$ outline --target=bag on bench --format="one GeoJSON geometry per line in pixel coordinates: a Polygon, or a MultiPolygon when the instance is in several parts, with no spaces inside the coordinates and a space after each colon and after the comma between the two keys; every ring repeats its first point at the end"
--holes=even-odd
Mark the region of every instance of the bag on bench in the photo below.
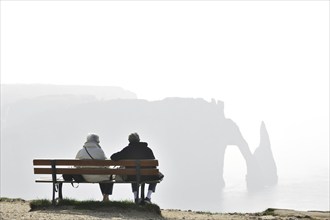
{"type": "Polygon", "coordinates": [[[79,183],[80,182],[85,182],[85,180],[82,175],[76,174],[64,174],[62,175],[64,180],[67,181],[74,181],[79,183]]]}
{"type": "MultiPolygon", "coordinates": [[[[125,182],[127,179],[127,175],[120,175],[116,174],[118,175],[112,175],[111,179],[113,179],[117,182],[125,182]]],[[[115,168],[119,169],[125,169],[125,167],[123,166],[120,166],[115,168]]]]}

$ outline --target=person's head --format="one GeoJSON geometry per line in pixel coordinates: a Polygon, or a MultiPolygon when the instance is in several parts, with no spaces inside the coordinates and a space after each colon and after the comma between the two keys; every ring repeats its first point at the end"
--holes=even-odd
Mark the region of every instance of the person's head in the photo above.
{"type": "Polygon", "coordinates": [[[87,138],[87,142],[92,142],[99,143],[100,141],[99,140],[99,136],[96,134],[90,133],[92,134],[88,134],[87,138]]]}
{"type": "Polygon", "coordinates": [[[136,133],[131,133],[128,137],[129,142],[132,143],[136,143],[140,142],[140,139],[138,134],[136,133]]]}

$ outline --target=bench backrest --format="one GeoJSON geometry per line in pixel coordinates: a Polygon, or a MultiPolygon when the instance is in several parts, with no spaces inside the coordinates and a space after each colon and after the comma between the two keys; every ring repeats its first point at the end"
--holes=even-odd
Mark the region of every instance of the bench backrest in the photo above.
{"type": "Polygon", "coordinates": [[[65,159],[33,159],[34,170],[34,174],[50,174],[54,175],[59,174],[87,174],[110,175],[114,174],[119,175],[137,175],[141,176],[148,175],[158,175],[159,171],[157,168],[158,164],[158,160],[122,160],[118,161],[106,160],[87,160],[65,159]],[[113,166],[124,166],[126,169],[118,169],[113,166]]]}

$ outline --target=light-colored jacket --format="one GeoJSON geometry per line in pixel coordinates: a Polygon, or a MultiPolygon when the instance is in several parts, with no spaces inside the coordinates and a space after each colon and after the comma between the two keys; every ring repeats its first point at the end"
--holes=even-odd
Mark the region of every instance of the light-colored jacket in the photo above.
{"type": "MultiPolygon", "coordinates": [[[[107,159],[107,158],[104,152],[100,146],[97,143],[93,142],[86,142],[81,150],[79,150],[76,156],[76,159],[91,159],[103,160],[107,159]],[[87,152],[88,150],[88,154],[87,152]]],[[[84,179],[88,182],[99,182],[110,179],[110,175],[83,175],[84,179]]],[[[86,168],[86,167],[87,166],[83,167],[86,168]]]]}

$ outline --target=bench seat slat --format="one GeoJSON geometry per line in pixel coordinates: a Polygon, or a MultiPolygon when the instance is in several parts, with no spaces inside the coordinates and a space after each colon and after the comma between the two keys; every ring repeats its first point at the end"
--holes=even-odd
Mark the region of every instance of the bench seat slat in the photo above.
{"type": "MultiPolygon", "coordinates": [[[[136,160],[122,160],[118,161],[108,160],[85,160],[57,159],[56,162],[56,166],[85,166],[136,166],[136,160]]],[[[34,159],[33,161],[33,165],[38,166],[50,166],[54,160],[50,159],[34,159]]],[[[158,166],[158,160],[149,160],[143,159],[145,160],[140,160],[140,165],[141,167],[146,166],[158,166]]]]}
{"type": "MultiPolygon", "coordinates": [[[[98,168],[99,169],[91,168],[56,168],[56,174],[87,174],[108,175],[114,174],[121,175],[136,175],[137,173],[136,169],[105,169],[107,168],[102,169],[98,168]]],[[[34,168],[34,174],[50,174],[54,173],[52,168],[34,168]]],[[[140,171],[141,175],[156,175],[160,172],[159,171],[158,169],[151,168],[153,169],[141,169],[140,171]]]]}

